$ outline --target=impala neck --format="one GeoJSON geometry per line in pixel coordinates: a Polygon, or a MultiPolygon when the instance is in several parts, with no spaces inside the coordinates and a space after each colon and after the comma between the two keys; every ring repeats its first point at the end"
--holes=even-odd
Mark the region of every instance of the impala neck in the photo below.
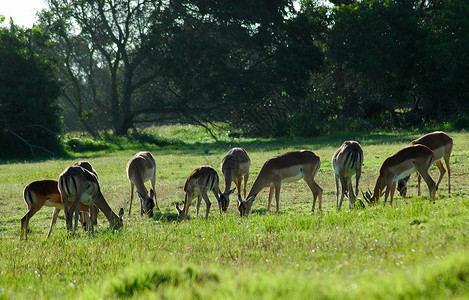
{"type": "Polygon", "coordinates": [[[380,197],[382,192],[386,186],[386,184],[384,178],[383,179],[381,175],[379,175],[376,183],[375,186],[371,200],[374,202],[376,202],[378,201],[380,197]]]}
{"type": "Polygon", "coordinates": [[[225,195],[229,193],[231,189],[232,177],[228,175],[229,176],[224,176],[225,178],[225,189],[223,193],[224,195],[225,193],[225,195]]]}
{"type": "Polygon", "coordinates": [[[262,177],[260,175],[263,173],[259,173],[259,174],[256,178],[250,191],[246,199],[249,199],[254,196],[255,197],[266,185],[262,177]]]}
{"type": "Polygon", "coordinates": [[[102,194],[100,192],[100,194],[95,202],[95,206],[96,206],[101,210],[108,220],[110,224],[111,228],[112,228],[119,223],[119,217],[114,213],[110,207],[102,194]]]}
{"type": "Polygon", "coordinates": [[[148,191],[145,186],[143,180],[139,180],[139,182],[135,184],[136,188],[137,191],[144,196],[147,196],[148,195],[148,191]]]}

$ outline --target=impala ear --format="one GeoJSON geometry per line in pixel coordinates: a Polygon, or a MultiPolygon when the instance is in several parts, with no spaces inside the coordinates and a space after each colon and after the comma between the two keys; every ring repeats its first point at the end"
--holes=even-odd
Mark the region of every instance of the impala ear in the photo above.
{"type": "Polygon", "coordinates": [[[175,205],[176,209],[178,212],[179,215],[181,212],[181,208],[180,210],[179,205],[177,202],[175,205]]]}
{"type": "Polygon", "coordinates": [[[122,208],[120,208],[118,215],[119,218],[122,218],[124,214],[124,209],[122,208]]]}
{"type": "Polygon", "coordinates": [[[154,196],[155,194],[153,189],[150,189],[150,198],[154,199],[154,196]]]}

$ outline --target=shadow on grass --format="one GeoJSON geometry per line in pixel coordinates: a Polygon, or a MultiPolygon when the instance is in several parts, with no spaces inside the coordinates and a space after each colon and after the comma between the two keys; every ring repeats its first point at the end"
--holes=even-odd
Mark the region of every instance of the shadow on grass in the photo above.
{"type": "Polygon", "coordinates": [[[151,220],[158,221],[165,223],[170,223],[177,222],[178,220],[178,214],[176,213],[166,213],[156,212],[151,220]]]}
{"type": "Polygon", "coordinates": [[[73,137],[68,137],[63,139],[64,147],[68,149],[68,153],[65,152],[49,157],[32,156],[27,158],[18,158],[10,160],[0,160],[0,164],[29,161],[38,162],[53,158],[58,159],[70,159],[78,156],[81,158],[95,158],[110,155],[108,154],[123,151],[142,151],[142,149],[149,151],[157,151],[161,150],[181,152],[182,155],[189,153],[192,155],[209,155],[215,153],[227,151],[234,147],[242,147],[251,150],[260,150],[268,151],[281,150],[287,148],[296,150],[305,149],[315,150],[327,147],[338,148],[345,140],[355,140],[366,146],[390,143],[409,143],[413,140],[422,135],[423,133],[405,131],[395,132],[381,132],[369,133],[363,132],[334,134],[330,135],[310,138],[298,137],[287,137],[266,139],[264,138],[236,138],[214,141],[197,142],[193,143],[184,141],[180,139],[173,139],[147,133],[141,134],[131,134],[121,137],[107,134],[103,134],[100,138],[93,138],[85,136],[77,138],[73,137]]]}

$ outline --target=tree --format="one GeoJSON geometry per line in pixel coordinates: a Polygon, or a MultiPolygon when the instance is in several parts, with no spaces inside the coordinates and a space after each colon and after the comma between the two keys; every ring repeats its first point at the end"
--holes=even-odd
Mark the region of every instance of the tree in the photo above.
{"type": "MultiPolygon", "coordinates": [[[[64,95],[68,103],[80,116],[84,126],[96,115],[102,120],[109,119],[109,124],[116,134],[125,134],[133,125],[134,118],[139,112],[139,107],[134,105],[134,93],[140,88],[153,79],[156,74],[146,73],[143,63],[152,46],[152,18],[160,12],[163,7],[163,1],[140,0],[136,1],[88,1],[48,0],[49,11],[43,12],[41,19],[42,25],[52,32],[56,45],[56,50],[62,62],[61,71],[61,79],[64,84],[64,95]]],[[[92,133],[94,128],[88,128],[92,133]]]]}
{"type": "Polygon", "coordinates": [[[0,139],[1,143],[0,154],[5,157],[17,157],[22,155],[33,154],[37,152],[52,154],[58,147],[57,135],[61,128],[56,100],[59,94],[59,87],[51,62],[46,60],[38,49],[47,42],[47,37],[36,27],[25,30],[10,23],[10,29],[0,26],[0,139]]]}
{"type": "Polygon", "coordinates": [[[198,124],[217,121],[224,121],[265,136],[289,134],[288,117],[298,109],[300,100],[305,97],[304,88],[312,71],[319,69],[323,60],[322,50],[318,47],[316,34],[318,25],[302,15],[296,15],[292,1],[238,1],[234,2],[218,1],[182,1],[173,1],[160,21],[165,32],[161,47],[157,47],[149,63],[159,70],[159,81],[150,89],[157,92],[147,94],[160,95],[157,101],[161,106],[180,116],[180,120],[198,124]]]}

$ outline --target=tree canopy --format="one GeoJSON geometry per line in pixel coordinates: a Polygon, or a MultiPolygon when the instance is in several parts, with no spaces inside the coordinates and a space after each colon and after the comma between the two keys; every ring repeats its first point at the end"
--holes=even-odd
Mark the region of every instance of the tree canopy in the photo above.
{"type": "MultiPolygon", "coordinates": [[[[109,130],[117,134],[126,134],[129,130],[150,124],[178,122],[202,125],[219,122],[228,123],[235,130],[262,136],[298,135],[311,136],[346,130],[391,129],[453,122],[463,127],[469,125],[469,75],[469,2],[462,0],[354,0],[325,2],[312,0],[295,1],[291,0],[257,1],[187,0],[156,1],[150,0],[92,1],[48,0],[49,9],[41,12],[38,26],[26,32],[35,40],[35,50],[27,46],[28,35],[13,35],[16,44],[4,57],[15,55],[39,68],[41,72],[20,73],[29,68],[13,64],[3,66],[4,85],[16,84],[15,92],[1,91],[11,99],[15,93],[39,91],[47,104],[40,107],[56,117],[57,108],[53,99],[60,81],[60,100],[66,125],[73,129],[78,119],[80,128],[94,135],[109,130]],[[24,81],[33,84],[26,75],[44,74],[52,82],[43,90],[22,88],[19,84],[24,81]],[[51,63],[57,68],[52,72],[51,63]]],[[[20,125],[2,131],[13,135],[27,127],[20,125]]],[[[46,127],[54,132],[60,128],[55,121],[46,127]]],[[[2,39],[12,38],[12,33],[3,28],[2,39]]],[[[38,120],[32,128],[46,128],[38,120]]],[[[15,44],[6,40],[6,46],[15,44]]]]}
{"type": "Polygon", "coordinates": [[[15,157],[29,153],[41,155],[51,154],[58,149],[57,135],[61,128],[59,112],[56,101],[60,91],[58,83],[55,78],[54,70],[51,63],[42,57],[38,51],[47,39],[42,32],[36,29],[23,30],[11,24],[10,29],[0,26],[0,140],[2,144],[0,151],[2,157],[15,157]]]}

